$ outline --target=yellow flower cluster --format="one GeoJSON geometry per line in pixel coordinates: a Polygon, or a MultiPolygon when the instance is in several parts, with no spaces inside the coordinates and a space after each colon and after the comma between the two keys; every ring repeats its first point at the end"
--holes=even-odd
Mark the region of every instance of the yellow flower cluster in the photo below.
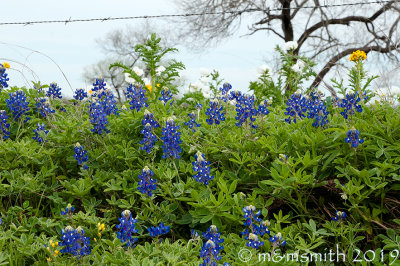
{"type": "Polygon", "coordinates": [[[102,225],[100,222],[97,224],[98,230],[98,234],[100,238],[101,236],[101,232],[104,232],[105,230],[105,224],[103,223],[102,225]]]}
{"type": "Polygon", "coordinates": [[[10,64],[6,62],[5,62],[2,64],[4,68],[9,69],[10,68],[10,64]]]}
{"type": "MultiPolygon", "coordinates": [[[[51,245],[49,246],[47,246],[47,250],[51,253],[50,254],[52,253],[50,249],[50,247],[51,246],[52,248],[54,248],[58,246],[59,246],[59,242],[53,242],[53,240],[50,240],[49,243],[51,245]]],[[[55,257],[57,257],[59,253],[59,250],[56,249],[52,255],[55,257]]],[[[49,258],[48,256],[47,261],[49,261],[50,263],[51,259],[50,256],[49,258]]]]}
{"type": "Polygon", "coordinates": [[[349,60],[354,62],[358,62],[364,60],[368,59],[367,58],[367,56],[365,52],[363,51],[358,50],[354,52],[353,52],[348,59],[349,60]]]}

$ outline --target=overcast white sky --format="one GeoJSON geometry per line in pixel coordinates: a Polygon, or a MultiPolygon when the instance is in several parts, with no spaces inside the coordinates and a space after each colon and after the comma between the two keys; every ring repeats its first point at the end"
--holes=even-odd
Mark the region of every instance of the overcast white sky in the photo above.
{"type": "MultiPolygon", "coordinates": [[[[52,58],[61,68],[70,82],[73,89],[86,86],[82,78],[83,67],[95,63],[104,57],[96,43],[96,39],[102,38],[110,31],[132,25],[140,25],[144,20],[122,20],[120,21],[71,23],[66,25],[62,24],[39,24],[22,26],[18,25],[0,26],[0,60],[9,60],[13,68],[22,71],[22,66],[18,63],[25,64],[35,72],[41,82],[45,84],[55,81],[63,88],[63,93],[70,94],[70,89],[62,74],[54,63],[44,56],[16,46],[21,46],[41,52],[52,58]]],[[[84,1],[80,0],[58,1],[40,0],[32,1],[14,0],[2,3],[2,14],[0,21],[5,22],[62,19],[96,18],[164,14],[174,14],[178,12],[172,1],[164,0],[133,1],[123,0],[88,0],[84,1]]],[[[182,49],[175,57],[186,65],[187,69],[183,74],[190,81],[195,82],[199,76],[199,69],[203,67],[219,70],[223,78],[231,83],[235,89],[247,90],[249,81],[255,80],[257,67],[262,64],[267,52],[271,53],[277,42],[266,38],[266,33],[260,33],[246,38],[235,37],[225,41],[221,45],[198,54],[182,49]]],[[[10,85],[25,85],[22,75],[18,71],[9,70],[10,85]]],[[[33,77],[26,68],[23,73],[27,79],[32,81],[33,77]]],[[[154,22],[162,27],[166,21],[158,19],[154,22]]]]}

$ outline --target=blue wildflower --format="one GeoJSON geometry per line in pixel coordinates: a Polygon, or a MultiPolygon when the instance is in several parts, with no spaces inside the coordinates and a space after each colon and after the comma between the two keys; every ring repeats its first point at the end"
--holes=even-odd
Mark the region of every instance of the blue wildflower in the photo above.
{"type": "Polygon", "coordinates": [[[147,100],[145,96],[145,91],[142,87],[141,85],[134,85],[130,84],[127,88],[127,92],[125,92],[126,97],[131,100],[129,102],[131,111],[132,110],[136,110],[138,112],[142,109],[140,108],[148,107],[147,100]]]}
{"type": "Polygon", "coordinates": [[[265,100],[261,102],[258,109],[258,113],[264,115],[268,115],[270,113],[268,109],[267,110],[268,104],[269,106],[268,100],[265,100]]]}
{"type": "Polygon", "coordinates": [[[43,138],[43,136],[46,138],[49,131],[50,130],[45,130],[45,124],[43,124],[37,123],[37,128],[33,130],[35,134],[35,137],[34,135],[33,140],[35,140],[39,143],[41,143],[45,141],[43,138]],[[43,133],[41,133],[42,131],[43,133]]]}
{"type": "Polygon", "coordinates": [[[129,247],[135,247],[135,243],[139,240],[137,238],[133,238],[132,235],[138,233],[138,229],[134,229],[137,222],[137,219],[133,219],[132,216],[131,212],[128,210],[126,210],[121,213],[121,217],[117,219],[121,222],[115,227],[118,229],[117,236],[117,238],[120,239],[121,243],[125,243],[126,241],[126,246],[129,247]]]}
{"type": "Polygon", "coordinates": [[[360,139],[359,134],[360,134],[359,130],[358,130],[353,127],[353,128],[348,131],[346,135],[345,142],[351,144],[352,147],[356,149],[358,146],[364,142],[364,139],[360,139]]]}
{"type": "MultiPolygon", "coordinates": [[[[161,92],[161,97],[160,95],[159,99],[164,105],[165,106],[168,101],[172,99],[173,94],[172,94],[171,90],[165,87],[161,92]]],[[[172,105],[173,101],[172,102],[171,100],[170,105],[172,105]]]]}
{"type": "Polygon", "coordinates": [[[230,90],[232,89],[232,85],[230,83],[226,82],[224,83],[222,88],[219,88],[220,92],[221,90],[221,95],[223,95],[219,98],[225,102],[227,102],[229,98],[229,94],[228,96],[230,90]]]}
{"type": "Polygon", "coordinates": [[[65,247],[59,252],[64,253],[69,253],[77,258],[79,258],[83,256],[88,255],[91,253],[89,237],[86,237],[84,231],[80,226],[76,229],[70,226],[66,226],[65,230],[61,230],[61,241],[58,246],[65,247]]]}
{"type": "Polygon", "coordinates": [[[0,225],[3,225],[3,221],[0,217],[0,225]]]}
{"type": "Polygon", "coordinates": [[[0,110],[0,134],[1,140],[6,139],[8,139],[10,134],[9,127],[10,129],[10,125],[7,121],[9,118],[5,110],[0,110]]]}
{"type": "Polygon", "coordinates": [[[196,240],[200,238],[200,237],[199,233],[194,230],[193,228],[191,231],[191,238],[194,240],[196,240]]]}
{"type": "Polygon", "coordinates": [[[340,106],[345,109],[341,112],[341,113],[344,118],[347,119],[348,119],[349,114],[351,117],[356,113],[354,112],[362,112],[362,108],[360,104],[358,104],[361,100],[359,96],[358,91],[357,93],[353,93],[347,94],[346,95],[345,99],[343,99],[340,106]]]}
{"type": "Polygon", "coordinates": [[[338,221],[343,220],[348,217],[347,216],[347,214],[346,213],[341,211],[337,211],[334,218],[333,216],[332,219],[334,221],[338,221]]]}
{"type": "Polygon", "coordinates": [[[170,231],[170,226],[164,226],[163,222],[161,222],[159,226],[155,227],[156,226],[148,227],[147,229],[151,237],[157,237],[161,235],[166,234],[170,231]]]}
{"type": "Polygon", "coordinates": [[[141,193],[146,195],[150,197],[152,196],[152,191],[156,189],[156,186],[157,180],[151,178],[154,176],[154,172],[148,168],[146,165],[139,176],[138,189],[141,193]]]}
{"type": "Polygon", "coordinates": [[[107,116],[113,114],[118,115],[118,110],[116,106],[116,100],[114,96],[114,95],[110,89],[106,89],[101,95],[103,97],[98,97],[97,100],[98,98],[97,102],[102,106],[104,111],[107,116]]]}
{"type": "Polygon", "coordinates": [[[221,260],[221,256],[219,256],[220,251],[224,248],[222,244],[225,240],[220,238],[221,234],[218,232],[218,228],[214,225],[211,225],[207,232],[203,233],[203,236],[206,240],[200,252],[200,257],[204,259],[203,264],[199,264],[202,266],[213,265],[217,265],[217,261],[221,260]]]}
{"type": "Polygon", "coordinates": [[[315,119],[314,123],[312,125],[315,127],[325,127],[329,121],[328,122],[327,116],[329,113],[322,98],[323,94],[320,92],[312,92],[310,96],[310,99],[308,103],[308,112],[307,117],[311,119],[315,119]]]}
{"type": "Polygon", "coordinates": [[[78,165],[82,165],[84,170],[88,169],[88,166],[86,164],[86,163],[88,159],[87,151],[83,149],[83,146],[82,146],[78,143],[77,142],[74,148],[74,153],[75,151],[74,158],[77,160],[78,164],[78,165]]]}
{"type": "Polygon", "coordinates": [[[65,209],[65,211],[61,211],[61,215],[72,215],[73,211],[74,213],[75,208],[69,203],[65,209]]]}
{"type": "Polygon", "coordinates": [[[36,98],[36,112],[41,114],[43,118],[45,118],[51,113],[55,113],[55,110],[51,109],[50,103],[48,99],[48,98],[43,97],[40,97],[36,98]]]}
{"type": "Polygon", "coordinates": [[[93,84],[92,93],[92,97],[96,97],[100,98],[104,95],[107,88],[106,89],[106,84],[103,78],[101,76],[98,78],[96,78],[95,82],[93,84]]]}
{"type": "Polygon", "coordinates": [[[248,227],[241,234],[245,236],[245,239],[250,241],[247,244],[248,247],[257,248],[264,245],[264,242],[259,240],[259,236],[263,236],[265,234],[269,234],[268,226],[271,224],[267,221],[261,221],[260,215],[262,214],[260,210],[256,212],[256,207],[251,205],[250,205],[243,208],[243,211],[245,220],[244,225],[248,227]]]}
{"type": "Polygon", "coordinates": [[[146,153],[150,153],[155,144],[157,140],[157,136],[153,133],[152,128],[153,127],[149,124],[151,123],[147,123],[140,132],[144,135],[142,140],[139,143],[144,146],[139,148],[144,151],[145,149],[146,153]]]}
{"type": "Polygon", "coordinates": [[[155,120],[152,113],[151,113],[146,109],[144,113],[144,119],[142,121],[142,125],[145,125],[149,123],[150,124],[152,128],[156,128],[160,127],[159,123],[155,120]]]}
{"type": "Polygon", "coordinates": [[[85,90],[81,88],[80,89],[76,89],[73,97],[74,97],[75,100],[77,100],[81,101],[86,98],[88,97],[87,92],[85,92],[85,90]]]}
{"type": "Polygon", "coordinates": [[[220,124],[220,121],[224,121],[225,119],[223,111],[223,106],[221,105],[220,107],[218,100],[216,99],[214,99],[210,101],[210,106],[205,113],[205,114],[209,116],[209,118],[205,121],[210,125],[214,124],[212,123],[219,124],[220,124]]]}
{"type": "MultiPolygon", "coordinates": [[[[9,93],[10,99],[6,99],[8,109],[13,113],[14,121],[18,121],[22,116],[27,114],[30,109],[28,106],[29,104],[30,103],[26,101],[26,95],[24,91],[20,90],[18,91],[13,93],[9,93]]],[[[31,119],[27,116],[26,116],[24,122],[24,123],[31,119]]]]}
{"type": "Polygon", "coordinates": [[[201,125],[196,122],[197,117],[196,113],[192,112],[193,113],[188,114],[188,117],[191,119],[187,122],[185,122],[185,125],[189,127],[191,130],[192,128],[192,132],[196,132],[195,131],[194,127],[200,127],[201,125]]]}
{"type": "Polygon", "coordinates": [[[255,99],[254,96],[250,96],[250,95],[245,94],[236,99],[236,106],[237,116],[234,118],[239,121],[236,123],[236,126],[241,127],[247,120],[248,119],[250,120],[250,124],[252,128],[256,128],[258,127],[252,123],[255,122],[258,111],[254,108],[254,103],[255,99]]]}
{"type": "Polygon", "coordinates": [[[286,244],[286,240],[283,240],[282,235],[279,231],[276,235],[270,237],[269,241],[271,242],[274,248],[282,246],[285,246],[286,244]]]}
{"type": "Polygon", "coordinates": [[[166,123],[166,127],[162,129],[162,135],[161,139],[163,140],[163,144],[162,146],[164,153],[162,157],[163,158],[174,157],[172,158],[179,159],[180,157],[179,153],[182,152],[180,145],[182,142],[180,139],[181,132],[178,132],[179,126],[176,125],[174,120],[172,119],[174,118],[169,117],[166,123]]]}
{"type": "Polygon", "coordinates": [[[106,134],[110,132],[106,127],[106,126],[109,122],[108,123],[107,115],[104,109],[102,104],[95,102],[91,103],[90,102],[89,109],[90,121],[93,126],[90,130],[94,133],[101,135],[105,132],[106,134]]]}
{"type": "Polygon", "coordinates": [[[195,161],[193,163],[192,161],[193,169],[196,173],[193,177],[197,182],[203,183],[208,186],[209,182],[215,177],[212,175],[210,175],[210,162],[205,160],[204,158],[204,154],[200,152],[196,152],[198,153],[194,156],[195,161]]]}
{"type": "Polygon", "coordinates": [[[229,96],[229,100],[239,102],[240,98],[242,97],[242,93],[240,91],[236,90],[235,91],[231,91],[229,96]]]}
{"type": "Polygon", "coordinates": [[[286,105],[288,106],[286,109],[285,115],[289,115],[290,116],[284,120],[288,123],[291,124],[292,120],[295,124],[299,118],[300,120],[304,118],[308,108],[308,102],[306,98],[302,97],[301,93],[297,92],[290,96],[292,97],[287,101],[286,105]]]}
{"type": "Polygon", "coordinates": [[[195,107],[197,110],[201,110],[203,107],[203,105],[199,103],[197,103],[195,107]]]}
{"type": "Polygon", "coordinates": [[[61,93],[61,88],[56,84],[58,83],[52,82],[50,85],[46,94],[46,96],[50,98],[50,97],[54,99],[58,98],[60,99],[62,98],[61,93]]]}
{"type": "Polygon", "coordinates": [[[7,64],[5,67],[5,64],[0,64],[0,93],[2,88],[7,88],[8,86],[7,80],[8,82],[9,80],[7,72],[6,74],[7,64]]]}

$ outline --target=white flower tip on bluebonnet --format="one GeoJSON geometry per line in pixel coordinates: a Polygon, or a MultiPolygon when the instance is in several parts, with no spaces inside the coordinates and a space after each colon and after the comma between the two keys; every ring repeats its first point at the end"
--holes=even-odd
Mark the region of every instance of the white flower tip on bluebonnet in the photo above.
{"type": "Polygon", "coordinates": [[[208,240],[206,243],[206,245],[209,245],[213,248],[215,248],[215,244],[212,240],[208,240]]]}
{"type": "Polygon", "coordinates": [[[129,210],[124,210],[122,213],[123,216],[128,217],[132,214],[131,213],[129,210]]]}
{"type": "Polygon", "coordinates": [[[83,228],[80,226],[78,226],[76,230],[77,232],[81,234],[83,232],[83,228]]]}
{"type": "Polygon", "coordinates": [[[211,225],[210,227],[210,231],[213,232],[217,232],[217,227],[215,225],[211,225]]]}
{"type": "Polygon", "coordinates": [[[80,143],[78,141],[75,145],[75,147],[79,147],[77,148],[81,147],[80,143]]]}
{"type": "Polygon", "coordinates": [[[175,118],[173,115],[172,117],[168,117],[167,119],[167,123],[169,123],[174,122],[174,118],[175,118]]]}
{"type": "Polygon", "coordinates": [[[301,95],[301,90],[299,89],[297,90],[296,90],[295,94],[299,95],[300,93],[301,95]]]}
{"type": "Polygon", "coordinates": [[[200,74],[203,76],[208,76],[212,73],[211,72],[209,69],[205,68],[200,68],[200,74]]]}
{"type": "Polygon", "coordinates": [[[124,112],[125,111],[127,110],[127,107],[124,105],[122,105],[121,108],[124,112]]]}
{"type": "Polygon", "coordinates": [[[251,240],[258,241],[258,236],[256,234],[250,233],[248,238],[251,240]]]}
{"type": "Polygon", "coordinates": [[[260,66],[259,65],[258,70],[257,68],[259,74],[263,74],[267,72],[270,73],[271,71],[270,67],[264,64],[260,66]]]}
{"type": "Polygon", "coordinates": [[[281,239],[282,239],[282,235],[279,231],[276,235],[276,238],[281,239]]]}
{"type": "Polygon", "coordinates": [[[269,227],[271,224],[269,220],[264,220],[262,223],[263,226],[265,226],[269,227]]]}
{"type": "Polygon", "coordinates": [[[347,194],[344,192],[342,194],[341,192],[341,197],[343,200],[347,200],[348,198],[347,194]]]}
{"type": "Polygon", "coordinates": [[[204,161],[204,159],[201,152],[199,151],[196,153],[197,157],[197,161],[204,161]]]}
{"type": "Polygon", "coordinates": [[[215,98],[211,100],[211,102],[216,103],[218,104],[219,102],[217,98],[215,98]]]}
{"type": "Polygon", "coordinates": [[[135,67],[132,68],[132,69],[138,76],[142,76],[144,73],[144,71],[140,68],[135,66],[135,67]]]}
{"type": "Polygon", "coordinates": [[[298,45],[299,44],[295,41],[289,41],[284,44],[284,49],[286,52],[297,49],[298,45]]]}
{"type": "Polygon", "coordinates": [[[143,169],[144,172],[148,173],[150,170],[151,169],[147,166],[146,165],[143,169]]]}
{"type": "Polygon", "coordinates": [[[256,207],[252,205],[248,205],[250,206],[246,206],[245,209],[248,211],[255,211],[256,209],[256,207]]]}
{"type": "Polygon", "coordinates": [[[152,113],[150,112],[146,109],[145,108],[144,115],[150,115],[152,113]]]}
{"type": "Polygon", "coordinates": [[[66,232],[73,231],[73,227],[71,226],[66,226],[65,229],[66,232]]]}

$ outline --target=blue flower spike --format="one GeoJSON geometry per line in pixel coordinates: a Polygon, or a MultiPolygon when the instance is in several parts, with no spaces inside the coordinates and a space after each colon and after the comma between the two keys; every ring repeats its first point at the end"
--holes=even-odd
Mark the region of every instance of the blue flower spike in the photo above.
{"type": "Polygon", "coordinates": [[[136,222],[137,224],[137,219],[133,219],[132,216],[131,212],[128,210],[126,210],[121,213],[121,217],[117,219],[121,222],[115,227],[118,229],[117,236],[117,238],[120,239],[121,243],[126,243],[126,247],[135,247],[138,240],[137,238],[133,238],[133,236],[131,235],[138,233],[138,229],[135,228],[136,222]]]}
{"type": "Polygon", "coordinates": [[[152,196],[152,190],[153,192],[156,188],[157,184],[157,180],[151,178],[154,176],[154,172],[153,171],[149,169],[146,165],[139,176],[138,189],[141,193],[146,195],[150,197],[152,196]]]}
{"type": "Polygon", "coordinates": [[[337,211],[335,214],[335,217],[332,217],[332,220],[335,221],[341,221],[345,219],[346,217],[347,219],[347,215],[346,213],[341,211],[337,211]]]}
{"type": "Polygon", "coordinates": [[[348,131],[346,135],[345,142],[351,145],[352,148],[357,149],[358,145],[364,143],[364,139],[360,139],[360,134],[359,130],[358,130],[353,127],[353,128],[348,131]]]}
{"type": "Polygon", "coordinates": [[[213,175],[210,175],[210,162],[205,160],[204,155],[204,154],[199,151],[198,151],[194,157],[195,161],[193,163],[192,161],[193,169],[196,173],[193,177],[197,182],[202,183],[207,186],[209,183],[214,177],[213,175]]]}
{"type": "Polygon", "coordinates": [[[82,147],[79,143],[76,143],[74,149],[75,155],[74,153],[74,158],[77,160],[78,164],[78,165],[82,165],[83,169],[86,170],[88,169],[88,165],[87,167],[86,163],[88,159],[87,151],[83,149],[83,145],[82,147]]]}

